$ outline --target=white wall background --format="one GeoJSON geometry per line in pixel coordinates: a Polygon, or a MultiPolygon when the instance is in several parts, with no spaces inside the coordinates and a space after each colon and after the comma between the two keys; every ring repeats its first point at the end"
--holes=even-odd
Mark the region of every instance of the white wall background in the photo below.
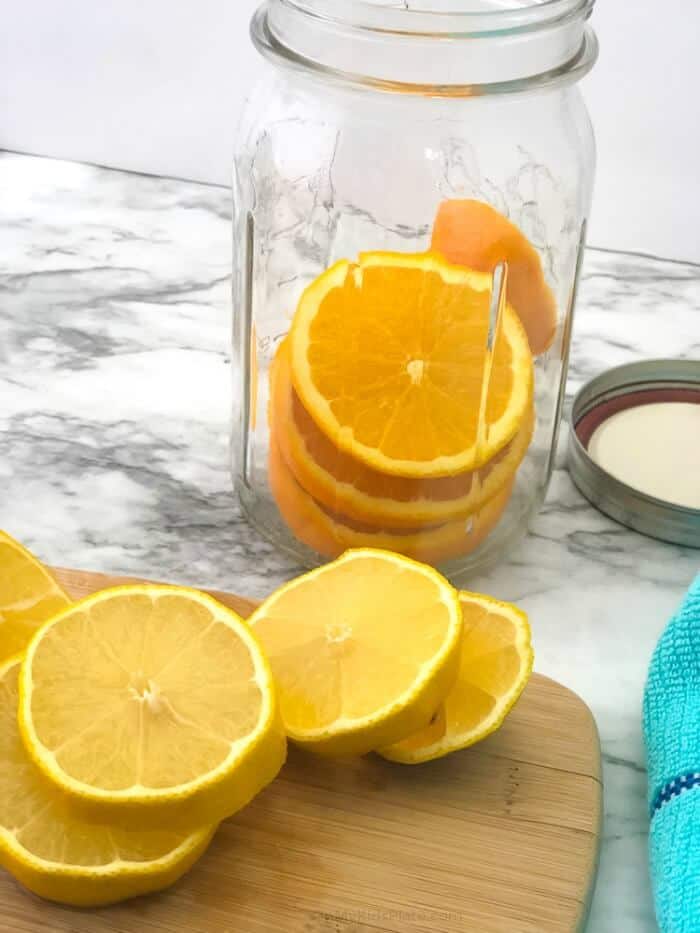
{"type": "MultiPolygon", "coordinates": [[[[227,184],[236,119],[247,88],[254,81],[259,62],[248,40],[248,19],[258,0],[60,0],[0,0],[0,148],[56,156],[143,171],[227,184]]],[[[658,0],[599,0],[592,19],[601,41],[601,60],[583,84],[597,133],[599,158],[595,200],[589,240],[593,245],[650,252],[658,255],[700,261],[700,122],[697,95],[700,84],[700,6],[696,0],[667,0],[660,8],[658,0]]]]}

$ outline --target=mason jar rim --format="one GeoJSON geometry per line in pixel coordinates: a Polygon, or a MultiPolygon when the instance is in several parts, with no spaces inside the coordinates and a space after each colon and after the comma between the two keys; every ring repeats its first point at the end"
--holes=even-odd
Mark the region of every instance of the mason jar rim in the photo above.
{"type": "Polygon", "coordinates": [[[511,0],[501,9],[479,10],[467,6],[474,0],[437,0],[440,10],[380,5],[369,0],[265,0],[251,20],[251,37],[258,51],[268,59],[335,84],[435,97],[469,97],[539,90],[577,81],[590,70],[597,58],[598,46],[595,34],[587,24],[595,0],[547,0],[515,6],[511,0]]]}
{"type": "Polygon", "coordinates": [[[362,30],[391,33],[398,35],[429,35],[433,37],[468,38],[497,32],[507,34],[545,28],[568,19],[589,17],[595,0],[536,0],[525,4],[511,2],[505,7],[484,10],[469,6],[471,0],[436,0],[443,8],[411,7],[395,4],[390,5],[369,0],[276,0],[313,18],[362,30]]]}

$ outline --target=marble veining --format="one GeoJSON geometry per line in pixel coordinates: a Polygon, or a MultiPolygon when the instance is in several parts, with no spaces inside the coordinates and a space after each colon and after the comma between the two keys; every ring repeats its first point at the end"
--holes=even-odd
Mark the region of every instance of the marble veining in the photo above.
{"type": "MultiPolygon", "coordinates": [[[[0,524],[53,564],[138,574],[263,595],[296,569],[244,522],[231,491],[227,454],[230,400],[230,200],[225,189],[4,153],[0,157],[0,524]]],[[[587,505],[565,472],[564,431],[546,504],[510,560],[469,584],[519,602],[532,617],[538,668],[582,694],[597,718],[604,754],[605,822],[600,874],[589,923],[591,933],[652,933],[655,929],[647,872],[646,779],[640,729],[641,692],[649,657],[657,636],[700,564],[700,552],[651,540],[621,527],[587,505]]],[[[602,368],[646,357],[700,358],[700,266],[623,253],[588,250],[583,267],[570,368],[569,393],[602,368]]]]}

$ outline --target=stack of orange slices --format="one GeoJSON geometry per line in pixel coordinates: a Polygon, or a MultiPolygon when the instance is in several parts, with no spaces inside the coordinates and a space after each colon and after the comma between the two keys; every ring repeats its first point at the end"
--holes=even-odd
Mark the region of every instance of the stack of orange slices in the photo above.
{"type": "Polygon", "coordinates": [[[533,363],[527,335],[516,312],[506,303],[492,352],[488,350],[492,276],[450,263],[435,252],[412,254],[367,251],[354,262],[340,260],[318,278],[303,292],[288,335],[279,346],[271,368],[269,477],[272,491],[284,520],[297,538],[319,553],[333,557],[350,547],[371,546],[393,550],[429,562],[443,561],[473,551],[497,523],[509,499],[518,466],[527,451],[533,431],[533,363]]]}

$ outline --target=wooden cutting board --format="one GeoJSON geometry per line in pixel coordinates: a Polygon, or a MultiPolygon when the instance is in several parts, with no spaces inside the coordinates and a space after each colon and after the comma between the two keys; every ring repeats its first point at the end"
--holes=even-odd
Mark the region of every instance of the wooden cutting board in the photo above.
{"type": "MultiPolygon", "coordinates": [[[[392,764],[374,756],[346,761],[325,761],[293,748],[281,776],[241,813],[222,824],[208,852],[187,876],[167,892],[101,910],[71,910],[46,903],[22,891],[6,873],[0,871],[0,930],[4,933],[385,933],[569,933],[583,929],[595,876],[600,835],[602,793],[599,742],[593,716],[579,697],[552,680],[535,674],[501,731],[478,746],[433,763],[411,767],[392,764]]],[[[68,570],[57,572],[62,583],[75,598],[125,580],[68,570]]],[[[236,595],[213,594],[245,615],[254,604],[236,595]]]]}

